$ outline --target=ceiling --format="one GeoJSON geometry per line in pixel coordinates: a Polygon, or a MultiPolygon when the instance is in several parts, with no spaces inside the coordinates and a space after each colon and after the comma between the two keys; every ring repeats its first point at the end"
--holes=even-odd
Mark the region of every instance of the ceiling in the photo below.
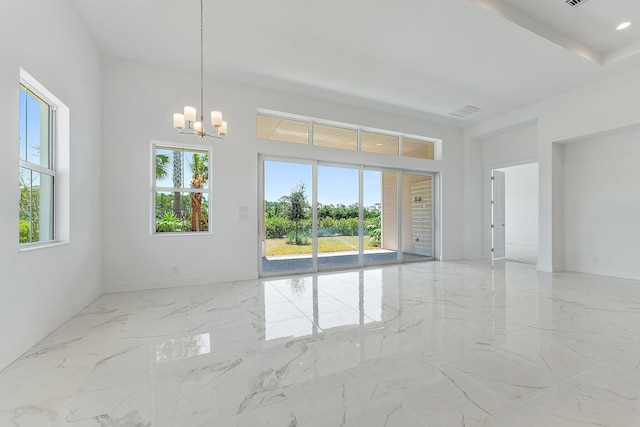
{"type": "MultiPolygon", "coordinates": [[[[640,0],[588,0],[575,8],[565,4],[565,0],[328,0],[320,2],[304,2],[296,0],[257,1],[205,0],[205,71],[210,75],[420,118],[440,120],[461,126],[487,119],[625,71],[640,67],[640,0]],[[478,107],[479,111],[462,118],[449,114],[468,105],[478,107]],[[624,20],[638,21],[625,31],[616,31],[614,27],[624,20]]],[[[199,71],[199,2],[195,0],[72,0],[103,54],[151,64],[193,71],[199,71]]]]}

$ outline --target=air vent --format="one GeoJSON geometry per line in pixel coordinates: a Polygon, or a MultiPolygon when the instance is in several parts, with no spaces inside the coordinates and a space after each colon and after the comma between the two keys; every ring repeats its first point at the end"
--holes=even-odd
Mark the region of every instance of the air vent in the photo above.
{"type": "Polygon", "coordinates": [[[450,115],[452,115],[458,117],[465,117],[477,112],[480,111],[480,108],[469,105],[466,106],[450,113],[450,115]]]}
{"type": "Polygon", "coordinates": [[[589,0],[565,0],[566,4],[567,4],[575,8],[588,1],[589,0]]]}

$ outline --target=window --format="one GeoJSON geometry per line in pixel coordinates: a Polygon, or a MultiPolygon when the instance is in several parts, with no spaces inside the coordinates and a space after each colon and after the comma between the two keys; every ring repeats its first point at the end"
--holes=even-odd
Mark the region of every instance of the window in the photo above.
{"type": "Polygon", "coordinates": [[[411,157],[425,159],[434,159],[434,143],[430,141],[418,140],[404,137],[402,140],[402,155],[406,157],[411,157]]]}
{"type": "Polygon", "coordinates": [[[165,233],[193,233],[208,232],[210,228],[210,207],[211,191],[209,183],[210,159],[210,149],[192,146],[171,146],[152,143],[153,167],[153,201],[154,221],[152,233],[156,234],[165,233]]]}
{"type": "Polygon", "coordinates": [[[398,137],[362,131],[362,151],[392,155],[398,156],[398,137]]]}
{"type": "Polygon", "coordinates": [[[307,122],[263,115],[257,115],[257,137],[261,139],[265,139],[292,143],[305,144],[309,144],[309,126],[307,122]]]}
{"type": "Polygon", "coordinates": [[[300,116],[287,115],[287,117],[281,117],[277,115],[286,113],[266,112],[258,112],[256,122],[256,136],[260,139],[325,147],[337,149],[381,154],[389,156],[399,156],[430,160],[442,160],[442,141],[418,136],[407,136],[393,131],[379,130],[333,122],[329,123],[300,116]],[[309,132],[310,127],[314,132],[309,132]]]}
{"type": "Polygon", "coordinates": [[[56,237],[55,228],[56,171],[55,152],[55,144],[56,108],[41,95],[21,83],[19,87],[19,187],[20,191],[19,202],[19,241],[20,245],[53,241],[56,237]]]}
{"type": "Polygon", "coordinates": [[[357,130],[317,124],[314,123],[313,128],[313,145],[334,148],[349,150],[357,150],[358,138],[358,134],[357,130]]]}

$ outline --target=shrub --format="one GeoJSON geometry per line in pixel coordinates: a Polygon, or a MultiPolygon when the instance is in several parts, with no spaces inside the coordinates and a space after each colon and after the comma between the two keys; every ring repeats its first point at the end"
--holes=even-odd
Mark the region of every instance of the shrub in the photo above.
{"type": "Polygon", "coordinates": [[[364,219],[364,226],[365,234],[367,234],[373,230],[381,228],[381,219],[379,216],[375,218],[364,219]]]}
{"type": "Polygon", "coordinates": [[[287,233],[286,241],[288,243],[286,244],[304,245],[308,245],[309,243],[309,238],[307,234],[299,231],[296,239],[294,231],[291,231],[287,233]]]}
{"type": "Polygon", "coordinates": [[[359,231],[359,222],[358,218],[346,218],[338,221],[338,232],[337,234],[345,236],[357,236],[359,231]]]}
{"type": "Polygon", "coordinates": [[[285,218],[279,217],[274,217],[270,218],[265,218],[265,238],[284,238],[290,230],[293,230],[293,222],[285,218]]]}
{"type": "Polygon", "coordinates": [[[31,225],[29,221],[20,219],[19,224],[19,242],[22,243],[26,243],[30,242],[31,236],[30,237],[31,231],[31,225]]]}
{"type": "Polygon", "coordinates": [[[374,220],[369,222],[365,221],[365,231],[369,236],[369,247],[381,247],[381,232],[380,217],[374,220]]]}
{"type": "Polygon", "coordinates": [[[338,220],[336,220],[330,217],[322,217],[318,222],[318,237],[331,237],[335,235],[337,229],[336,224],[338,220]]]}
{"type": "Polygon", "coordinates": [[[299,232],[301,232],[306,235],[309,236],[311,235],[312,227],[312,220],[308,219],[306,219],[299,222],[299,232]]]}
{"type": "Polygon", "coordinates": [[[358,236],[359,224],[358,218],[348,218],[336,219],[328,217],[320,219],[318,223],[318,236],[321,237],[344,236],[358,236]]]}
{"type": "Polygon", "coordinates": [[[371,231],[369,235],[369,246],[372,247],[380,247],[381,245],[381,229],[378,229],[371,231]]]}
{"type": "Polygon", "coordinates": [[[174,232],[191,231],[191,224],[190,220],[186,219],[181,219],[175,216],[174,212],[165,212],[165,214],[160,217],[156,217],[156,232],[174,232]]]}

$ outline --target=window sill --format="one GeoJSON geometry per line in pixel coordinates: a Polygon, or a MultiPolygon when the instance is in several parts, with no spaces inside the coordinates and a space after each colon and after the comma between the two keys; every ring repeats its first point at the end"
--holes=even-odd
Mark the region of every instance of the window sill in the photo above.
{"type": "Polygon", "coordinates": [[[154,236],[164,236],[162,237],[169,236],[211,236],[213,232],[209,231],[206,231],[208,232],[156,232],[149,234],[153,237],[154,236]]]}
{"type": "Polygon", "coordinates": [[[53,247],[62,246],[70,243],[65,241],[64,242],[60,241],[51,241],[53,242],[39,243],[27,244],[19,246],[18,251],[21,252],[29,252],[37,250],[45,249],[53,247]]]}

